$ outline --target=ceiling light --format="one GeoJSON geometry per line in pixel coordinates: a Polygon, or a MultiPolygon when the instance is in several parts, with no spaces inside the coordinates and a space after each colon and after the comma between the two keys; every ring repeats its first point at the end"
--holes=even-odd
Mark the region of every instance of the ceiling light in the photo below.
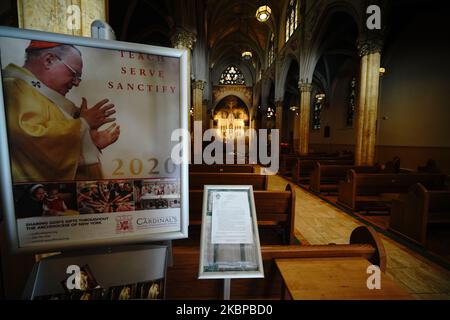
{"type": "Polygon", "coordinates": [[[255,15],[258,21],[263,22],[267,21],[270,17],[271,13],[271,11],[270,7],[266,5],[261,5],[257,10],[255,15]]]}
{"type": "Polygon", "coordinates": [[[241,55],[243,60],[246,61],[250,61],[252,58],[252,52],[248,50],[244,50],[241,55]]]}

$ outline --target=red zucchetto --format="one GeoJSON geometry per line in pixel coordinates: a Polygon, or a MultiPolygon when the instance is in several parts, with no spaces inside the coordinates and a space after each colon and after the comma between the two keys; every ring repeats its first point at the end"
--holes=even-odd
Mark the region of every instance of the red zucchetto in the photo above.
{"type": "Polygon", "coordinates": [[[26,53],[27,52],[35,50],[46,49],[55,47],[63,45],[64,44],[52,42],[40,41],[32,40],[29,45],[26,49],[26,53]]]}

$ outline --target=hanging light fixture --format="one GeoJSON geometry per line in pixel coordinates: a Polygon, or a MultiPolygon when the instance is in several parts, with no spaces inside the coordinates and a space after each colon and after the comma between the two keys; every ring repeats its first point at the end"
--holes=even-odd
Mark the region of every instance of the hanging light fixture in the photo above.
{"type": "Polygon", "coordinates": [[[245,61],[249,61],[252,60],[252,52],[248,50],[244,50],[241,55],[243,60],[245,61]]]}
{"type": "MultiPolygon", "coordinates": [[[[247,62],[252,60],[252,54],[251,50],[247,47],[244,47],[244,48],[241,54],[242,60],[247,61],[247,62]]],[[[245,27],[246,25],[246,33],[248,36],[249,32],[248,21],[247,20],[245,27]]],[[[239,30],[241,25],[241,21],[240,19],[239,26],[239,30]]],[[[245,42],[245,41],[246,40],[242,41],[245,42]]]]}
{"type": "Polygon", "coordinates": [[[271,8],[267,5],[261,5],[257,10],[255,15],[258,21],[263,22],[267,21],[270,18],[271,14],[271,8]]]}

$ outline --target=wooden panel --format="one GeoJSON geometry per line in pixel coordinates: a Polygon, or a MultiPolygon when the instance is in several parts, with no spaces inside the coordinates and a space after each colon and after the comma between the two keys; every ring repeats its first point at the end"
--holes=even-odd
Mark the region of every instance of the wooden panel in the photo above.
{"type": "Polygon", "coordinates": [[[216,172],[217,173],[254,173],[255,169],[253,165],[241,165],[237,164],[233,165],[226,165],[214,164],[210,165],[202,164],[191,164],[193,165],[189,165],[189,172],[208,172],[212,173],[216,172]]]}
{"type": "Polygon", "coordinates": [[[189,189],[203,190],[204,185],[252,185],[254,190],[267,190],[267,175],[254,174],[250,173],[200,173],[194,172],[189,174],[189,189]]]}

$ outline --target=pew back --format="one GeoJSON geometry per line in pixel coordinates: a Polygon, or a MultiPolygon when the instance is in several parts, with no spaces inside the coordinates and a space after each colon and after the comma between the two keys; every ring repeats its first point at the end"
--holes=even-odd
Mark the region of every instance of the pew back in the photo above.
{"type": "Polygon", "coordinates": [[[189,190],[203,190],[204,185],[239,185],[244,184],[253,186],[253,190],[267,190],[268,182],[268,175],[263,175],[251,173],[213,173],[197,172],[193,172],[189,174],[189,190]]]}
{"type": "Polygon", "coordinates": [[[377,173],[379,170],[379,168],[374,166],[357,166],[346,164],[328,164],[315,161],[314,164],[314,168],[310,176],[310,189],[314,191],[319,193],[323,191],[328,192],[332,192],[337,191],[339,181],[344,180],[347,176],[349,170],[352,169],[358,173],[377,173]]]}
{"type": "Polygon", "coordinates": [[[348,181],[339,181],[339,188],[338,203],[347,207],[353,210],[363,210],[369,208],[383,208],[387,209],[387,205],[391,202],[394,197],[382,197],[382,194],[399,194],[408,192],[408,188],[416,183],[420,183],[430,190],[435,190],[444,189],[446,176],[443,174],[409,173],[405,174],[387,174],[383,173],[379,174],[367,174],[357,173],[352,168],[349,172],[348,181]]]}
{"type": "Polygon", "coordinates": [[[396,193],[403,193],[407,192],[410,186],[416,183],[420,183],[432,190],[444,188],[445,179],[445,175],[441,174],[426,174],[422,173],[398,174],[360,174],[353,171],[351,178],[351,180],[354,180],[357,187],[357,193],[362,194],[396,193]]]}
{"type": "MultiPolygon", "coordinates": [[[[280,228],[283,232],[283,244],[291,244],[295,242],[294,229],[295,207],[295,192],[290,185],[287,184],[286,191],[254,191],[254,196],[257,219],[259,226],[263,226],[271,228],[280,228]]],[[[197,225],[201,224],[202,214],[203,194],[203,190],[190,190],[189,197],[189,217],[190,225],[197,225]]]]}
{"type": "Polygon", "coordinates": [[[308,182],[311,174],[314,169],[315,163],[317,160],[320,164],[327,165],[353,165],[354,161],[353,159],[341,158],[336,158],[334,159],[297,159],[294,167],[292,173],[294,181],[303,182],[308,182]]]}
{"type": "Polygon", "coordinates": [[[189,167],[189,172],[199,172],[222,173],[256,173],[256,167],[252,165],[238,164],[230,164],[232,165],[224,164],[214,164],[210,165],[204,164],[190,164],[189,167]]]}
{"type": "Polygon", "coordinates": [[[426,246],[427,238],[427,228],[429,224],[446,224],[450,223],[450,190],[427,190],[422,184],[418,183],[410,187],[407,193],[401,195],[399,199],[393,202],[391,210],[391,217],[389,225],[390,230],[402,236],[419,245],[426,246]]]}

